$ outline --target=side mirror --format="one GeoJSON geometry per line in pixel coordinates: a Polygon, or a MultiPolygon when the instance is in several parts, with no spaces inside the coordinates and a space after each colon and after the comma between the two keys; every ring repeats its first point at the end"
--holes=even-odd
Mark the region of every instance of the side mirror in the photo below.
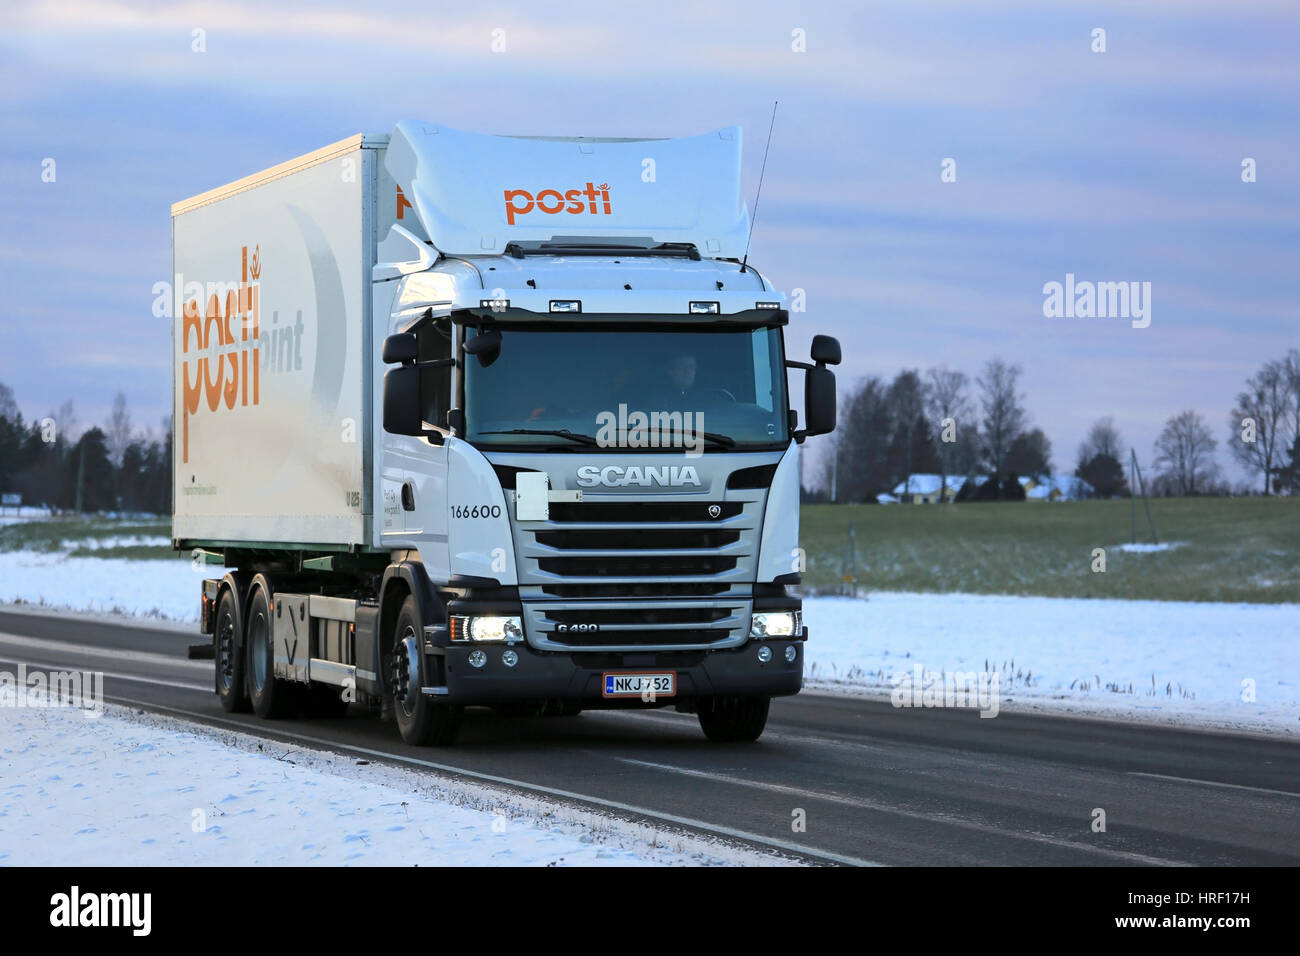
{"type": "Polygon", "coordinates": [[[468,354],[476,356],[482,368],[491,365],[499,356],[503,337],[498,329],[477,334],[464,343],[464,351],[468,354]]]}
{"type": "Polygon", "coordinates": [[[837,365],[841,363],[841,347],[839,341],[831,336],[819,334],[814,336],[811,345],[811,356],[814,362],[820,365],[837,365]]]}
{"type": "Polygon", "coordinates": [[[442,433],[425,428],[421,417],[420,394],[420,369],[412,365],[404,365],[385,372],[383,388],[383,429],[390,434],[425,437],[440,445],[443,439],[442,433]]]}
{"type": "Polygon", "coordinates": [[[805,383],[805,418],[806,422],[805,435],[818,435],[833,432],[836,426],[836,387],[834,373],[823,365],[806,370],[805,383]]]}
{"type": "Polygon", "coordinates": [[[382,351],[382,361],[386,364],[403,364],[416,361],[418,354],[418,346],[416,334],[409,332],[390,334],[384,341],[382,351]]]}

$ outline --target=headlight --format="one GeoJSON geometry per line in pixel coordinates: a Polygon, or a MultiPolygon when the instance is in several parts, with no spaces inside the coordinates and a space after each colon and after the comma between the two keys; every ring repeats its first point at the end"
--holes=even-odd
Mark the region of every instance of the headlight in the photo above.
{"type": "Polygon", "coordinates": [[[468,616],[464,617],[452,616],[451,621],[451,641],[456,642],[515,642],[524,640],[521,617],[482,616],[468,616]]]}
{"type": "Polygon", "coordinates": [[[798,636],[801,629],[801,611],[781,611],[757,613],[752,615],[751,629],[750,636],[759,639],[768,638],[793,637],[798,636]]]}

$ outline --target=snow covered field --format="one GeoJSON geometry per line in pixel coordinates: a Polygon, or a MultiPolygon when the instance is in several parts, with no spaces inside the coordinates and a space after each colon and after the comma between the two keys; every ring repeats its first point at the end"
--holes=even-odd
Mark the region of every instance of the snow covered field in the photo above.
{"type": "MultiPolygon", "coordinates": [[[[1230,604],[876,592],[864,599],[810,598],[804,604],[811,637],[807,650],[809,688],[887,697],[899,676],[919,665],[934,671],[998,671],[1001,709],[1052,709],[1128,719],[1172,722],[1300,735],[1300,604],[1230,604]]],[[[0,602],[20,602],[76,611],[109,612],[182,623],[197,620],[200,579],[224,573],[218,567],[193,567],[185,560],[70,557],[56,552],[0,551],[0,602]]]]}
{"type": "Polygon", "coordinates": [[[523,796],[340,755],[303,750],[241,734],[208,729],[107,704],[102,717],[88,717],[72,707],[13,707],[15,688],[0,685],[0,866],[45,865],[403,865],[612,866],[786,863],[784,859],[523,796]]]}
{"type": "MultiPolygon", "coordinates": [[[[195,566],[183,559],[134,560],[114,558],[70,557],[64,552],[13,551],[0,553],[0,603],[25,603],[57,609],[113,613],[142,617],[197,622],[201,580],[206,577],[221,577],[225,570],[212,566],[195,566]]],[[[121,543],[114,538],[109,544],[121,543]]]]}
{"type": "Polygon", "coordinates": [[[810,630],[806,671],[810,686],[884,696],[919,664],[928,672],[997,672],[1002,708],[1073,711],[1117,718],[1192,724],[1300,735],[1300,605],[1228,604],[874,592],[868,599],[818,598],[805,601],[805,618],[810,630]]]}

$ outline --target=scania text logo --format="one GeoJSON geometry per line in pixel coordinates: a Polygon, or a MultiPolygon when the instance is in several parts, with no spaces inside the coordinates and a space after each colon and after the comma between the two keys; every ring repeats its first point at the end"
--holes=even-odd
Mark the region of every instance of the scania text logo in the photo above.
{"type": "Polygon", "coordinates": [[[577,483],[585,488],[600,485],[611,487],[638,486],[642,487],[661,486],[671,487],[688,486],[701,486],[701,481],[694,466],[632,466],[626,467],[610,465],[602,468],[595,466],[582,466],[577,469],[577,483]]]}

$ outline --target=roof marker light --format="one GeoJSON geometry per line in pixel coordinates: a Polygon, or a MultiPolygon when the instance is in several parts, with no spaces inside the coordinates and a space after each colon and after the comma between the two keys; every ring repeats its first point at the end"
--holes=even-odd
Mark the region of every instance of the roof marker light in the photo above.
{"type": "Polygon", "coordinates": [[[691,301],[689,304],[689,314],[717,314],[721,311],[719,302],[713,301],[691,301]]]}

